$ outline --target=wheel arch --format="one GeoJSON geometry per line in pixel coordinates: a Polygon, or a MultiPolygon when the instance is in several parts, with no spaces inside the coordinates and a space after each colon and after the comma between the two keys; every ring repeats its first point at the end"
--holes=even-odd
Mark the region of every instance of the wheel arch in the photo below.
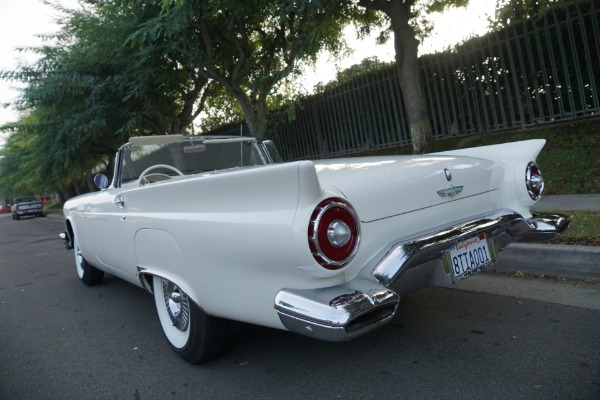
{"type": "Polygon", "coordinates": [[[191,289],[189,285],[185,284],[185,282],[175,277],[171,274],[160,271],[153,268],[146,268],[138,265],[138,276],[142,286],[147,292],[153,295],[154,294],[153,279],[156,276],[160,278],[168,280],[172,282],[182,289],[187,294],[190,301],[191,301],[204,312],[206,313],[206,311],[197,299],[196,295],[191,293],[191,289]]]}
{"type": "Polygon", "coordinates": [[[67,250],[71,250],[74,249],[75,243],[75,238],[74,229],[72,225],[72,221],[68,217],[65,222],[65,232],[64,232],[60,234],[60,238],[64,241],[65,246],[67,250]]]}
{"type": "Polygon", "coordinates": [[[73,243],[74,239],[74,231],[71,220],[70,218],[67,218],[65,224],[66,228],[66,232],[71,243],[73,243]]]}
{"type": "Polygon", "coordinates": [[[134,242],[134,249],[138,272],[138,277],[143,288],[153,294],[153,285],[152,280],[155,275],[172,282],[182,289],[195,304],[202,309],[196,292],[183,276],[185,270],[183,260],[173,237],[165,231],[155,229],[145,228],[136,232],[134,242]]]}

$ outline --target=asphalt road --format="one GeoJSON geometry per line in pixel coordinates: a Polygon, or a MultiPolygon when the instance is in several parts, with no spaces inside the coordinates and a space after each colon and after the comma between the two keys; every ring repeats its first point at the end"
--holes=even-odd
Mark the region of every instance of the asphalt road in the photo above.
{"type": "MultiPolygon", "coordinates": [[[[17,222],[4,214],[0,218],[0,399],[134,399],[404,399],[600,399],[600,310],[591,307],[556,304],[552,289],[546,289],[549,302],[469,291],[474,289],[428,289],[404,298],[396,319],[386,327],[349,343],[326,343],[285,332],[242,324],[236,325],[228,351],[216,361],[200,366],[188,365],[171,352],[158,324],[152,297],[143,290],[109,276],[102,285],[90,289],[78,281],[71,252],[67,252],[57,238],[63,221],[44,218],[25,218],[17,222]]],[[[497,285],[507,286],[506,280],[499,280],[497,285]]]]}

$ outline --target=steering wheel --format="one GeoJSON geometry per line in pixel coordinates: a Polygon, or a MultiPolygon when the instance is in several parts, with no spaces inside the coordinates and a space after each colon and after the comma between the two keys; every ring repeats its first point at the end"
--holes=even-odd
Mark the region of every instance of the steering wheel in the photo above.
{"type": "Polygon", "coordinates": [[[151,166],[144,170],[141,174],[137,182],[137,186],[141,186],[147,183],[150,183],[150,181],[146,179],[146,176],[150,177],[151,176],[158,176],[165,177],[170,179],[169,175],[157,173],[148,175],[150,171],[160,168],[168,169],[176,173],[180,176],[184,176],[184,174],[178,169],[170,165],[164,164],[158,164],[151,166]]]}

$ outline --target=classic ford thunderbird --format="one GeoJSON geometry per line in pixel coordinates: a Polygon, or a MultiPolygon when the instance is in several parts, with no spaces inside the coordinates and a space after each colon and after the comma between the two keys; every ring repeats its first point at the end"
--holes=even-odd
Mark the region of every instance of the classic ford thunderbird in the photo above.
{"type": "Polygon", "coordinates": [[[74,250],[76,269],[80,279],[87,285],[98,284],[107,272],[148,290],[154,297],[160,323],[172,350],[191,363],[207,361],[221,353],[227,342],[230,319],[285,330],[332,342],[352,339],[384,325],[395,316],[401,296],[425,287],[447,287],[495,264],[499,252],[513,241],[547,241],[568,228],[567,216],[531,214],[530,207],[540,199],[545,183],[535,160],[546,141],[535,140],[416,156],[369,157],[310,161],[281,162],[272,141],[260,142],[248,137],[164,136],[134,137],[118,150],[112,182],[104,175],[94,177],[100,191],[74,198],[65,203],[66,231],[61,235],[67,247],[74,250]]]}

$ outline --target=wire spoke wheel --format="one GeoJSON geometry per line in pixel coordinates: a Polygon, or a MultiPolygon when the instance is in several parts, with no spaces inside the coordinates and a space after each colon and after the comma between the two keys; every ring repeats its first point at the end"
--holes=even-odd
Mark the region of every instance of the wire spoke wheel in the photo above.
{"type": "Polygon", "coordinates": [[[163,295],[168,314],[174,327],[183,332],[188,330],[190,319],[190,312],[189,299],[186,293],[180,290],[178,286],[171,282],[166,280],[162,280],[163,295]]]}
{"type": "Polygon", "coordinates": [[[190,363],[201,363],[214,358],[221,353],[229,338],[229,321],[206,314],[197,304],[193,302],[185,291],[181,287],[165,278],[154,276],[153,281],[154,295],[157,312],[163,331],[173,351],[190,363]]]}

